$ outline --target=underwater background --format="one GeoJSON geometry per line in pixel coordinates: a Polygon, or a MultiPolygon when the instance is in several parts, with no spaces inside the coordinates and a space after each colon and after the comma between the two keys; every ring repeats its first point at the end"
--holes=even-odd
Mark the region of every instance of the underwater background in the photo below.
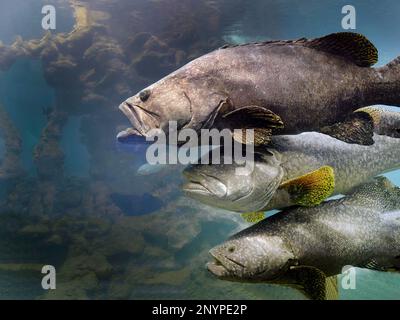
{"type": "MultiPolygon", "coordinates": [[[[347,4],[355,6],[357,14],[357,31],[366,35],[379,50],[379,65],[385,64],[400,54],[400,2],[396,0],[358,0],[346,1],[334,0],[113,0],[0,0],[0,299],[305,299],[304,295],[295,289],[278,285],[230,283],[218,280],[205,270],[209,249],[246,225],[237,214],[205,206],[185,197],[180,190],[182,168],[169,166],[157,172],[137,173],[138,169],[144,162],[144,149],[117,145],[115,139],[117,133],[130,124],[117,107],[123,100],[193,59],[227,43],[242,43],[256,40],[310,38],[341,31],[342,7],[347,4]],[[46,33],[41,26],[41,9],[46,4],[55,5],[57,12],[57,28],[46,33]],[[42,265],[55,265],[57,272],[57,290],[44,291],[41,286],[42,265]]],[[[340,289],[340,299],[400,299],[400,274],[384,273],[357,268],[357,285],[355,290],[340,289]]],[[[396,184],[400,184],[399,171],[386,175],[396,184]]]]}

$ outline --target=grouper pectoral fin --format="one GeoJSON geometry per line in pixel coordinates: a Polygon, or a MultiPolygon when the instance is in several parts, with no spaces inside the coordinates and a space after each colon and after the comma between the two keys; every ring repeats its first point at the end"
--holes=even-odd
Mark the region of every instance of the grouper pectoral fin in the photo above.
{"type": "Polygon", "coordinates": [[[272,134],[272,130],[270,129],[263,129],[258,128],[254,129],[254,135],[252,139],[251,139],[247,136],[246,129],[243,129],[238,131],[234,131],[233,134],[233,139],[237,142],[243,144],[253,144],[256,146],[264,146],[270,143],[272,134]]]}
{"type": "Polygon", "coordinates": [[[335,187],[335,182],[334,169],[329,166],[325,166],[302,176],[286,181],[279,186],[279,189],[285,189],[290,196],[293,202],[297,205],[308,207],[318,205],[330,196],[332,195],[335,187]]]}
{"type": "Polygon", "coordinates": [[[344,142],[352,144],[367,145],[373,145],[374,143],[373,137],[374,133],[374,120],[370,114],[366,112],[362,111],[358,111],[353,113],[349,116],[342,122],[337,123],[330,126],[327,126],[320,129],[320,132],[328,135],[344,142]]]}
{"type": "Polygon", "coordinates": [[[327,291],[329,291],[329,295],[332,295],[332,288],[333,284],[331,280],[327,283],[327,278],[323,271],[315,267],[309,266],[303,266],[294,266],[290,267],[288,273],[290,277],[304,292],[306,296],[313,300],[327,300],[327,291]]]}
{"type": "Polygon", "coordinates": [[[340,33],[334,33],[320,38],[309,40],[299,40],[299,45],[304,41],[304,46],[336,55],[341,56],[361,67],[369,67],[378,62],[378,51],[374,45],[364,36],[358,33],[346,32],[342,32],[340,33]]]}
{"type": "Polygon", "coordinates": [[[241,216],[243,219],[245,221],[249,223],[256,223],[266,218],[265,213],[264,211],[258,211],[260,212],[256,212],[242,213],[241,216]]]}
{"type": "MultiPolygon", "coordinates": [[[[218,120],[221,120],[224,124],[225,122],[230,129],[254,129],[254,145],[263,145],[269,143],[272,132],[275,129],[283,128],[283,122],[279,116],[267,108],[251,105],[253,106],[245,106],[222,114],[218,120]]],[[[234,139],[241,143],[252,143],[246,136],[244,130],[238,134],[234,134],[234,139]]]]}

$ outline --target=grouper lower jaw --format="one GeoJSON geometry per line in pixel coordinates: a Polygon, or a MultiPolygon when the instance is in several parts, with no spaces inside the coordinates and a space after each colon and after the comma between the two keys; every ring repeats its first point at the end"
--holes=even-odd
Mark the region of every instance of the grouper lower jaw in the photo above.
{"type": "Polygon", "coordinates": [[[211,261],[206,264],[206,267],[210,273],[211,272],[214,275],[219,278],[224,278],[228,276],[229,274],[228,270],[222,265],[216,261],[211,261]]]}
{"type": "Polygon", "coordinates": [[[189,196],[195,194],[203,195],[205,196],[209,196],[210,194],[209,190],[205,188],[202,184],[195,182],[190,181],[183,184],[182,187],[183,192],[189,196]]]}
{"type": "Polygon", "coordinates": [[[207,269],[213,274],[219,278],[224,279],[228,279],[230,275],[230,271],[229,271],[227,266],[232,262],[225,259],[225,257],[219,255],[217,250],[214,248],[209,251],[209,253],[214,260],[206,264],[207,269]]]}
{"type": "Polygon", "coordinates": [[[137,131],[140,135],[145,136],[145,131],[141,128],[143,127],[142,122],[136,110],[133,105],[130,104],[125,101],[125,102],[120,105],[119,108],[123,113],[129,120],[133,127],[133,129],[137,131]]]}
{"type": "Polygon", "coordinates": [[[150,112],[141,106],[131,103],[127,100],[120,105],[119,108],[128,119],[132,125],[134,129],[138,131],[140,135],[145,136],[149,136],[149,131],[153,129],[160,129],[160,125],[159,116],[157,113],[150,112]]]}
{"type": "Polygon", "coordinates": [[[128,128],[118,133],[116,138],[119,143],[130,144],[143,143],[147,142],[144,136],[140,134],[140,132],[135,129],[131,128],[128,128]]]}

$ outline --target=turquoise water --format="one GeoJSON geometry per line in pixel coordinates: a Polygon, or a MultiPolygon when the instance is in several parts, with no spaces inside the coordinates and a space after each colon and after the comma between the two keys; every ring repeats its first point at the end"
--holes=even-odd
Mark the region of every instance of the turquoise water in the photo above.
{"type": "MultiPolygon", "coordinates": [[[[188,61],[221,45],[226,41],[240,43],[257,40],[314,37],[341,30],[341,9],[348,1],[261,1],[229,0],[204,1],[158,0],[121,1],[111,7],[101,0],[85,0],[97,24],[67,35],[74,25],[72,9],[66,1],[59,0],[56,4],[58,25],[52,41],[45,43],[40,55],[18,51],[20,57],[10,65],[6,63],[4,46],[0,48],[0,100],[23,143],[19,156],[24,171],[17,177],[0,180],[0,299],[48,299],[137,299],[170,298],[183,299],[306,299],[301,293],[292,288],[274,285],[230,283],[215,279],[205,269],[209,249],[246,226],[238,215],[202,205],[183,196],[179,187],[182,182],[180,168],[172,166],[149,176],[139,176],[136,171],[144,161],[144,148],[122,148],[115,144],[115,134],[130,124],[116,108],[122,100],[188,61]],[[57,272],[57,290],[47,292],[41,288],[41,266],[55,265],[57,272]],[[143,31],[153,36],[146,46],[140,39],[150,39],[143,31]]],[[[379,65],[383,65],[400,54],[399,2],[394,0],[370,1],[351,1],[357,11],[357,31],[366,35],[379,49],[379,65]]],[[[0,2],[0,40],[9,46],[19,34],[26,40],[41,38],[44,33],[40,26],[42,5],[45,1],[4,1],[0,2]]],[[[357,269],[357,286],[355,290],[340,290],[341,299],[399,299],[400,275],[357,269]]],[[[4,136],[0,136],[0,164],[5,158],[4,136]]],[[[400,170],[386,175],[400,186],[400,170]]]]}
{"type": "Polygon", "coordinates": [[[54,91],[46,83],[44,78],[40,61],[23,59],[16,62],[9,70],[0,73],[0,98],[12,120],[20,133],[23,144],[23,149],[21,157],[24,166],[29,172],[33,172],[33,162],[32,155],[33,149],[38,142],[41,132],[45,125],[46,121],[45,115],[42,112],[42,108],[51,106],[54,102],[54,91]]]}
{"type": "Polygon", "coordinates": [[[73,116],[69,118],[67,123],[64,127],[62,133],[62,137],[60,143],[61,147],[64,151],[65,157],[64,169],[67,174],[72,176],[87,177],[89,176],[89,169],[90,155],[86,147],[82,142],[82,138],[80,133],[81,123],[81,118],[79,117],[73,116]]]}
{"type": "Polygon", "coordinates": [[[5,154],[5,144],[3,139],[5,138],[1,137],[0,138],[0,157],[2,160],[5,154]]]}
{"type": "MultiPolygon", "coordinates": [[[[30,39],[39,38],[46,32],[41,28],[41,23],[43,16],[41,15],[42,7],[47,4],[52,4],[55,2],[42,0],[2,0],[1,4],[0,19],[0,38],[3,43],[10,44],[19,36],[25,39],[30,39]]],[[[67,2],[66,1],[63,5],[61,1],[57,8],[57,28],[56,32],[68,32],[72,30],[74,21],[71,11],[67,2]]]]}

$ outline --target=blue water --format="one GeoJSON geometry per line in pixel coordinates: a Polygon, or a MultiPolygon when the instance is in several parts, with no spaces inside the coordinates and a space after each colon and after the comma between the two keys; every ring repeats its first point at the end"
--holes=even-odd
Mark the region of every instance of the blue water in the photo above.
{"type": "Polygon", "coordinates": [[[81,118],[75,116],[71,116],[68,120],[66,125],[64,126],[62,134],[62,138],[60,142],[60,145],[64,152],[65,156],[65,160],[64,169],[67,174],[72,176],[87,177],[89,176],[89,169],[90,155],[86,147],[82,142],[82,138],[80,132],[81,122],[81,118]]]}
{"type": "Polygon", "coordinates": [[[5,146],[4,139],[0,134],[0,159],[4,159],[3,158],[5,154],[5,146]]]}
{"type": "Polygon", "coordinates": [[[0,98],[19,132],[23,143],[23,151],[21,157],[24,167],[30,172],[34,172],[32,153],[39,140],[42,130],[46,123],[46,118],[42,111],[42,109],[53,105],[55,97],[52,88],[48,86],[44,78],[40,61],[23,59],[17,61],[10,69],[4,72],[0,72],[0,98]]]}
{"type": "Polygon", "coordinates": [[[128,216],[136,216],[145,215],[155,211],[159,210],[163,205],[162,201],[155,197],[150,194],[144,194],[141,196],[137,196],[130,194],[124,194],[114,193],[110,196],[115,205],[116,205],[128,216]]]}
{"type": "MultiPolygon", "coordinates": [[[[0,72],[0,100],[23,140],[21,159],[25,172],[19,179],[0,182],[0,298],[150,299],[154,298],[233,299],[305,299],[301,293],[291,288],[276,285],[231,283],[217,280],[205,271],[204,264],[209,259],[208,250],[245,226],[237,215],[201,205],[184,197],[180,190],[181,178],[179,168],[172,167],[147,176],[137,175],[137,169],[144,163],[145,147],[141,145],[119,145],[115,140],[116,133],[130,124],[117,110],[118,104],[130,95],[174,70],[183,63],[218,46],[225,41],[237,43],[271,39],[310,38],[341,31],[341,9],[348,1],[234,0],[230,1],[194,2],[177,0],[145,1],[121,1],[111,8],[99,0],[90,0],[91,9],[97,11],[98,24],[107,28],[94,28],[88,33],[77,32],[50,48],[41,56],[20,58],[11,66],[0,72]],[[65,122],[50,132],[42,144],[48,148],[40,163],[52,174],[40,174],[33,156],[48,123],[49,115],[45,110],[57,110],[66,114],[65,122]],[[57,291],[47,292],[40,288],[41,276],[38,266],[52,263],[58,271],[57,291]],[[134,36],[146,37],[142,32],[152,33],[154,41],[145,45],[138,40],[133,41],[134,36]],[[148,19],[138,19],[145,14],[148,19]]],[[[395,0],[370,1],[354,0],[351,4],[357,9],[357,31],[366,35],[379,49],[379,65],[385,64],[400,54],[399,2],[395,0]]],[[[24,39],[40,39],[44,33],[40,24],[42,1],[30,0],[2,0],[0,4],[0,40],[5,44],[11,44],[19,34],[24,39]]],[[[357,268],[357,285],[355,290],[340,290],[341,299],[399,299],[400,275],[357,268]]],[[[57,4],[57,29],[51,33],[58,35],[70,32],[74,24],[72,10],[67,1],[59,0],[57,4]]],[[[386,174],[394,182],[400,186],[400,171],[386,174]]],[[[5,152],[4,142],[0,135],[0,164],[5,152]]]]}
{"type": "MultiPolygon", "coordinates": [[[[32,39],[39,38],[45,34],[45,30],[43,30],[41,22],[44,15],[42,15],[42,7],[47,4],[52,4],[51,2],[39,0],[1,0],[0,21],[0,38],[3,43],[8,44],[12,43],[18,35],[25,39],[32,39]]],[[[55,33],[64,32],[68,32],[73,29],[74,21],[71,11],[67,2],[62,6],[57,6],[56,25],[55,33]]]]}

